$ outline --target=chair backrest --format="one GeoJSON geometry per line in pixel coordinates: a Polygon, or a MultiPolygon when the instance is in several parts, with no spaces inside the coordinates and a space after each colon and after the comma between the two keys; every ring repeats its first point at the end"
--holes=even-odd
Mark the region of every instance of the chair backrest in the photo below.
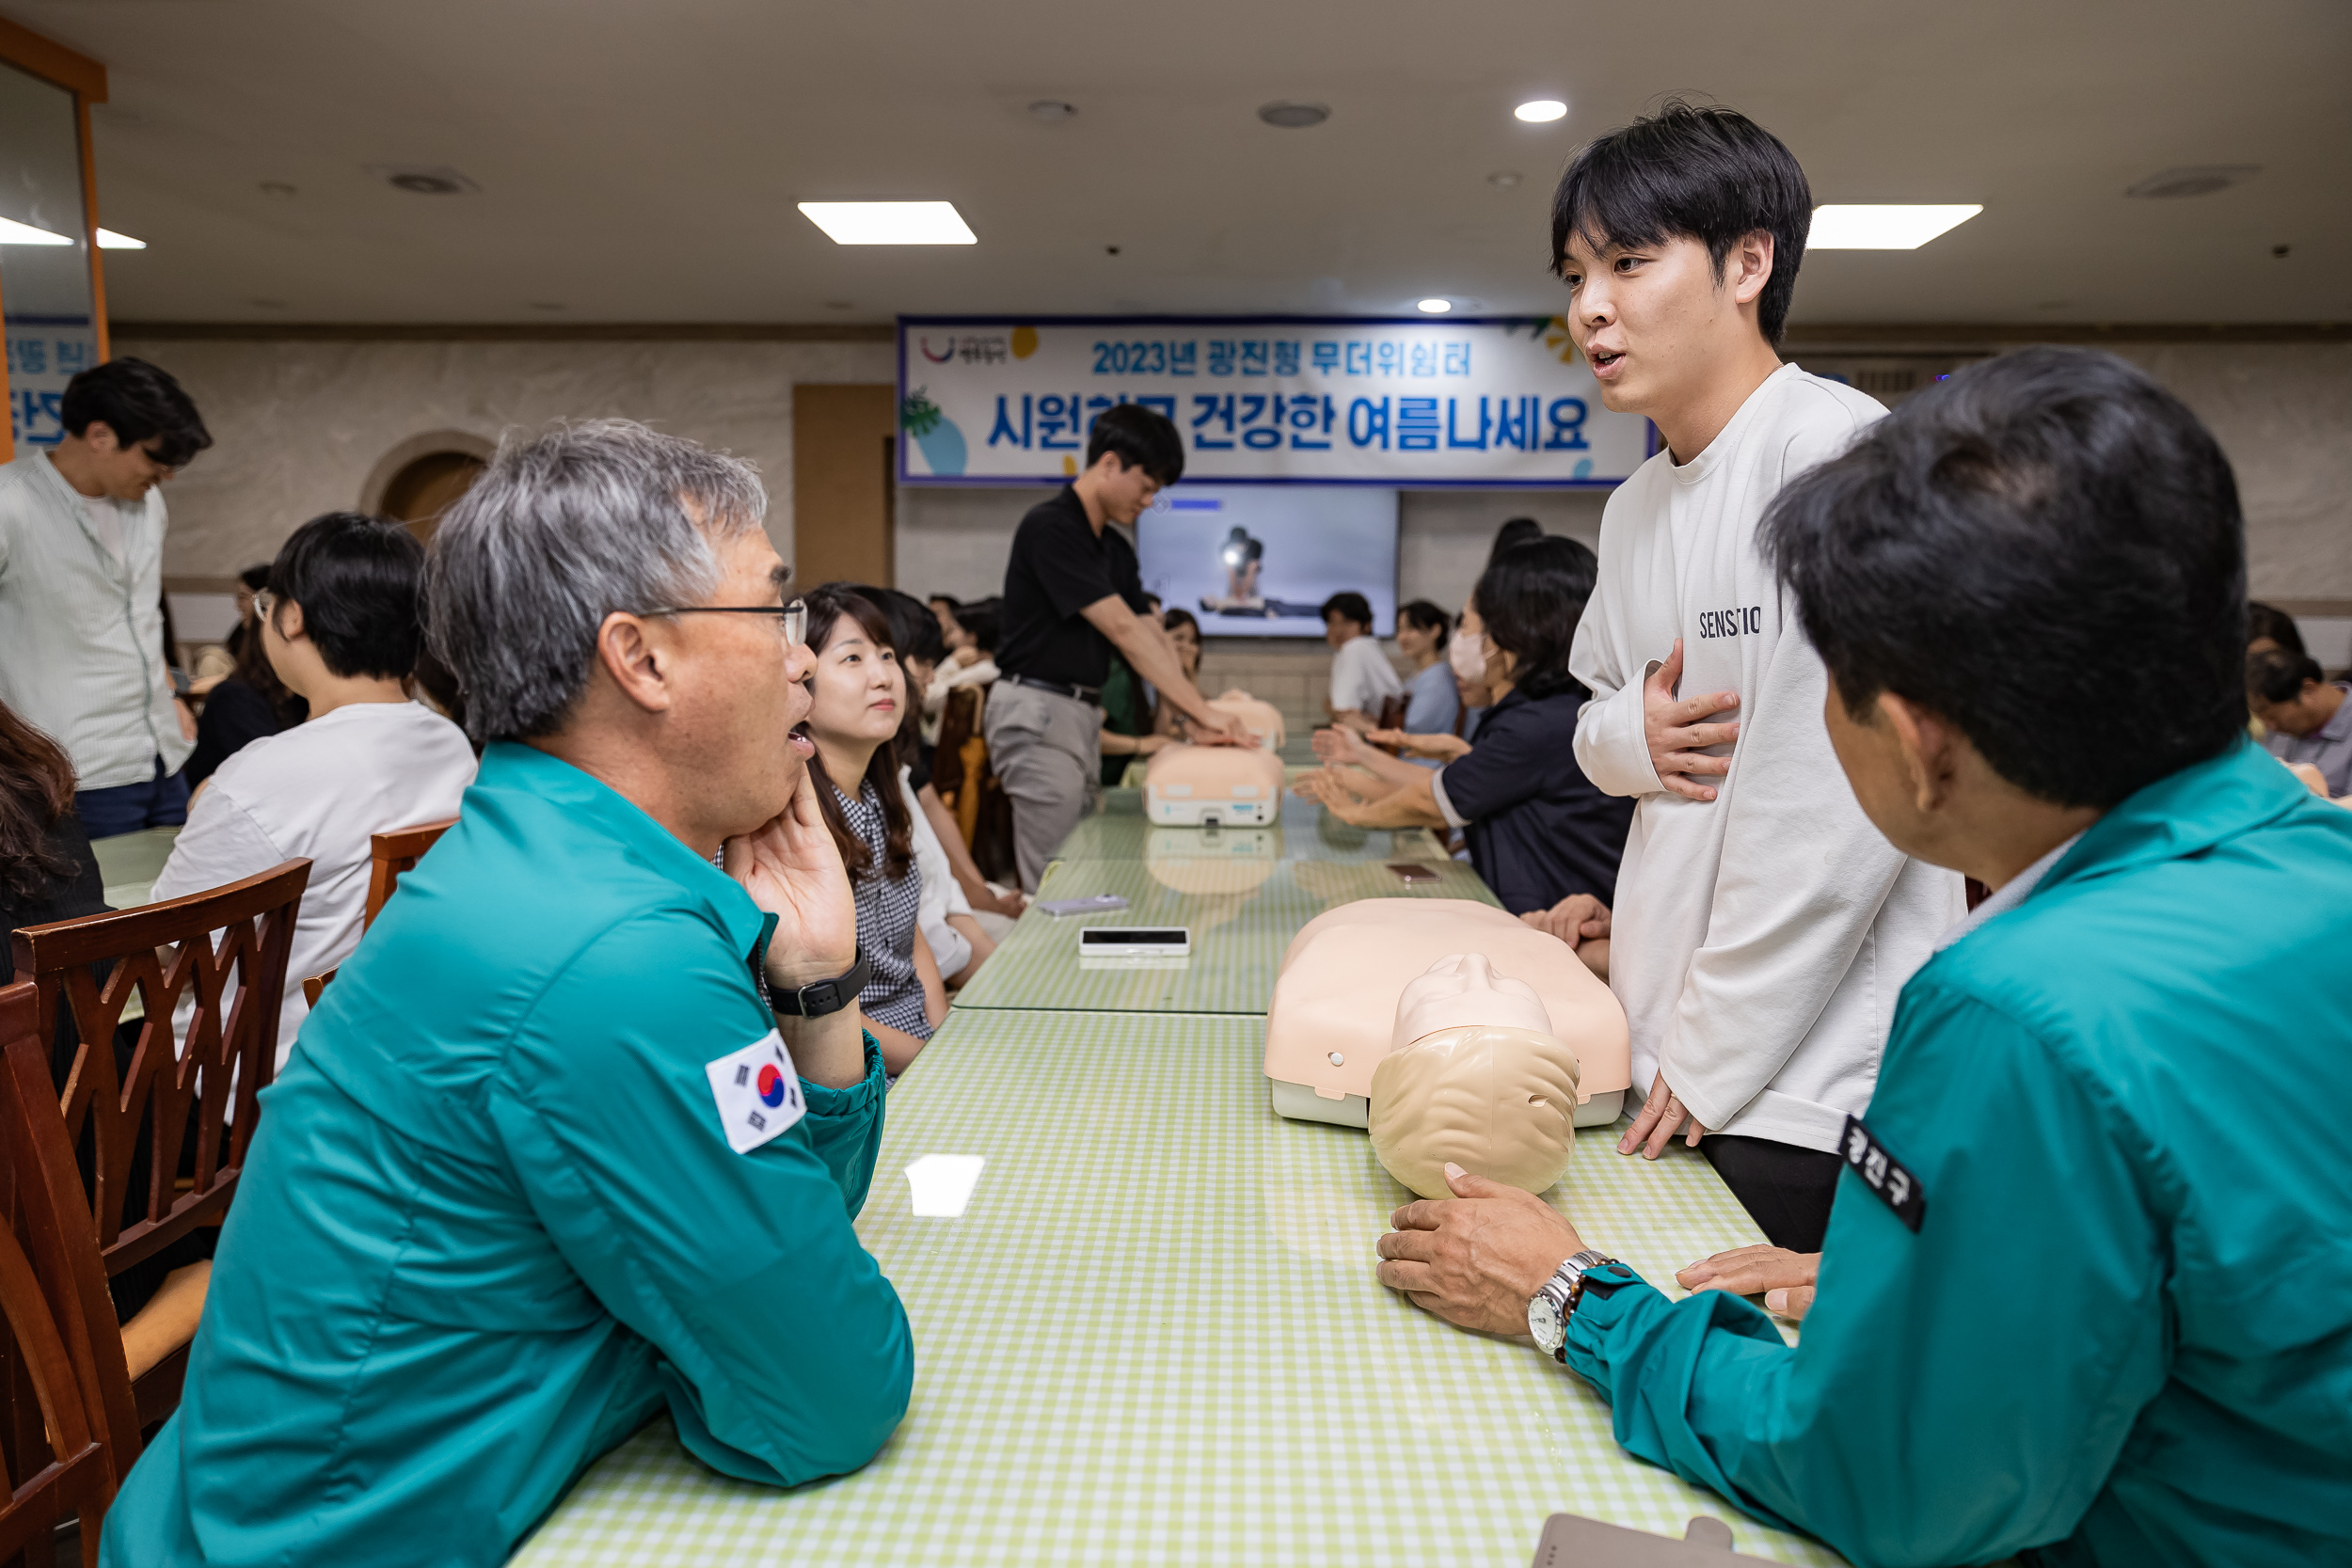
{"type": "Polygon", "coordinates": [[[14,934],[15,969],[37,986],[40,1037],[54,1040],[61,1008],[69,1018],[77,1046],[60,1101],[68,1141],[77,1148],[89,1126],[95,1149],[88,1214],[110,1276],[152,1254],[227,1211],[258,1118],[256,1096],[273,1076],[289,949],[311,862],[300,859],[206,893],[132,910],[20,929],[14,934]],[[135,995],[144,1009],[127,1062],[118,1062],[116,1031],[135,995]],[[145,1194],[126,1190],[142,1142],[150,1154],[145,1194]],[[175,1037],[175,1008],[191,992],[195,1001],[184,1041],[175,1037]],[[195,1137],[191,1187],[178,1191],[183,1145],[195,1137]]]}
{"type": "Polygon", "coordinates": [[[1402,728],[1408,705],[1407,698],[1401,694],[1393,694],[1383,698],[1380,711],[1376,718],[1376,727],[1393,730],[1402,728]]]}
{"type": "Polygon", "coordinates": [[[371,835],[372,870],[363,920],[363,930],[373,924],[396,886],[399,877],[412,869],[457,818],[453,817],[371,835]]]}
{"type": "Polygon", "coordinates": [[[79,1515],[85,1564],[95,1564],[103,1517],[139,1444],[125,1358],[71,1148],[52,1088],[47,1035],[40,1030],[38,990],[28,981],[0,990],[0,1561],[15,1561],[21,1552],[45,1566],[55,1559],[50,1537],[56,1524],[79,1515]]]}
{"type": "MultiPolygon", "coordinates": [[[[969,777],[965,762],[966,743],[977,735],[984,689],[977,687],[951,689],[946,699],[933,754],[932,784],[942,802],[959,816],[959,825],[962,827],[962,792],[969,777]]],[[[968,845],[969,828],[964,831],[968,845]]]]}

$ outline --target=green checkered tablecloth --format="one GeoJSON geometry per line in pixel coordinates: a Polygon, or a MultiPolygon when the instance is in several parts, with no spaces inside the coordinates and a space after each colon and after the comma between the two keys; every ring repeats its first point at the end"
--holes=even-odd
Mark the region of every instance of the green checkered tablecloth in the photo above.
{"type": "MultiPolygon", "coordinates": [[[[1622,1454],[1599,1398],[1527,1345],[1455,1331],[1375,1284],[1373,1243],[1405,1192],[1379,1168],[1361,1132],[1276,1118],[1260,1075],[1263,1021],[1242,1017],[958,1011],[893,1094],[880,1167],[858,1229],[907,1302],[918,1352],[914,1402],[900,1431],[864,1471],[787,1493],[733,1481],[702,1467],[659,1420],[594,1467],[515,1560],[528,1568],[630,1564],[981,1565],[1181,1563],[1520,1568],[1549,1513],[1567,1510],[1677,1537],[1694,1513],[1731,1520],[1740,1550],[1786,1561],[1836,1563],[1825,1548],[1735,1516],[1724,1502],[1622,1454]],[[963,1218],[913,1218],[903,1167],[930,1153],[985,1155],[988,1163],[963,1218]]],[[[1701,1158],[1678,1148],[1657,1164],[1618,1158],[1606,1136],[1585,1135],[1559,1200],[1589,1237],[1671,1291],[1671,1270],[1704,1253],[1761,1239],[1701,1158]]]]}
{"type": "MultiPolygon", "coordinates": [[[[1496,901],[1468,866],[1444,859],[1421,862],[1436,881],[1405,883],[1379,862],[1295,861],[1199,852],[1200,830],[1161,830],[1184,842],[1187,853],[1155,855],[1150,859],[1064,859],[1050,864],[1040,887],[1041,901],[1112,893],[1128,898],[1129,909],[1108,914],[1057,919],[1036,907],[1028,911],[956,1001],[957,1008],[1131,1010],[1204,1013],[1264,1013],[1282,955],[1295,931],[1325,910],[1359,899],[1391,895],[1496,901]],[[1183,968],[1107,969],[1079,967],[1077,932],[1089,926],[1184,926],[1192,932],[1192,956],[1183,968]]],[[[1223,832],[1229,844],[1248,837],[1245,831],[1223,832]]]]}
{"type": "MultiPolygon", "coordinates": [[[[1353,827],[1328,816],[1319,804],[1285,795],[1279,823],[1261,829],[1224,828],[1215,831],[1231,838],[1248,834],[1271,835],[1276,859],[1375,863],[1395,860],[1443,860],[1443,849],[1425,830],[1369,831],[1353,827]]],[[[1140,790],[1105,790],[1101,811],[1081,820],[1056,853],[1065,858],[1083,860],[1140,859],[1175,834],[1198,838],[1211,831],[1194,828],[1156,828],[1143,816],[1140,790]]]]}
{"type": "Polygon", "coordinates": [[[124,910],[145,905],[151,901],[151,889],[167,863],[181,830],[177,827],[159,827],[92,840],[92,848],[100,869],[105,903],[112,909],[124,910]]]}

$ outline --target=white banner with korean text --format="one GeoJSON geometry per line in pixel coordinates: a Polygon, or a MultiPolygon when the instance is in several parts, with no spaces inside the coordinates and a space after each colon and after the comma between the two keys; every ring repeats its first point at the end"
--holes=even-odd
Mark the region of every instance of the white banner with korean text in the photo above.
{"type": "Polygon", "coordinates": [[[918,486],[1053,483],[1079,473],[1093,419],[1119,403],[1135,402],[1168,414],[1184,437],[1186,479],[1233,483],[1519,488],[1615,485],[1654,450],[1647,420],[1608,411],[1559,318],[900,318],[898,337],[899,480],[918,486]]]}

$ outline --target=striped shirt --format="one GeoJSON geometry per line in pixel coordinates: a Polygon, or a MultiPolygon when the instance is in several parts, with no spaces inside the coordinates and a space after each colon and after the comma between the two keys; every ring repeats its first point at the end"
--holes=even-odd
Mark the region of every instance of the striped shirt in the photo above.
{"type": "Polygon", "coordinates": [[[144,783],[151,778],[159,756],[167,774],[178,770],[194,748],[182,733],[165,669],[161,610],[161,551],[167,521],[160,487],[151,487],[138,503],[81,498],[42,451],[36,449],[0,467],[0,702],[64,746],[84,790],[144,783]],[[92,524],[92,511],[119,524],[119,555],[102,541],[92,524]]]}
{"type": "Polygon", "coordinates": [[[912,952],[920,912],[922,886],[919,866],[910,863],[904,875],[893,880],[886,874],[887,827],[879,799],[870,784],[861,783],[860,794],[853,799],[834,786],[836,800],[852,832],[867,847],[870,871],[854,879],[858,942],[872,965],[871,978],[858,998],[865,1018],[927,1041],[933,1031],[925,1009],[925,992],[912,952]]]}

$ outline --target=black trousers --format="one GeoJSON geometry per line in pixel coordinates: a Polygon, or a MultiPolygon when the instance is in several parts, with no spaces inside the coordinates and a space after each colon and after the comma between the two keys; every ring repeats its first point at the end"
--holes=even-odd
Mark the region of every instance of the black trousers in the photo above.
{"type": "Polygon", "coordinates": [[[1844,1160],[1837,1153],[1813,1150],[1754,1136],[1711,1134],[1703,1138],[1699,1147],[1722,1179],[1775,1246],[1804,1253],[1820,1251],[1844,1160]]]}

